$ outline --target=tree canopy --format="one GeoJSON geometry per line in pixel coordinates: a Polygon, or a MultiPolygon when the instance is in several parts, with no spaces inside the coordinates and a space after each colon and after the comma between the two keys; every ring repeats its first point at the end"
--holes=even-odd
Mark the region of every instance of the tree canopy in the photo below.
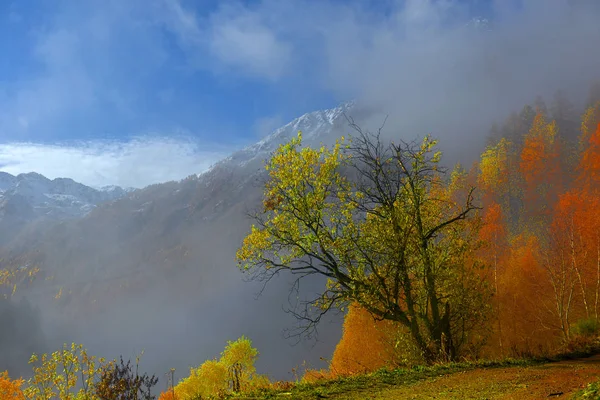
{"type": "Polygon", "coordinates": [[[484,319],[486,290],[482,290],[482,280],[477,272],[478,266],[466,261],[473,241],[468,239],[476,228],[473,217],[477,208],[474,204],[474,188],[467,185],[464,171],[456,170],[449,181],[444,176],[446,170],[440,166],[441,153],[434,150],[437,142],[427,135],[421,142],[384,143],[379,134],[365,133],[355,126],[359,134],[346,145],[343,136],[331,149],[302,147],[302,134],[277,150],[266,165],[269,177],[265,187],[263,210],[253,215],[255,222],[237,254],[241,268],[257,279],[267,282],[280,271],[287,271],[300,279],[312,275],[320,275],[328,281],[320,296],[302,303],[295,313],[304,323],[305,332],[310,332],[328,310],[355,302],[379,319],[395,321],[407,328],[425,360],[432,361],[440,358],[453,359],[461,346],[468,341],[468,330],[484,319]]]}

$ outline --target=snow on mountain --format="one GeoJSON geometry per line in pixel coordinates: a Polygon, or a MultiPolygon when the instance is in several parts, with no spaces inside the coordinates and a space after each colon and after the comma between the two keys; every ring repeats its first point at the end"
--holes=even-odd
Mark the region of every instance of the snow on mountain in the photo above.
{"type": "Polygon", "coordinates": [[[43,216],[55,218],[74,217],[85,215],[99,204],[111,201],[125,196],[129,192],[119,187],[113,187],[108,190],[97,190],[77,182],[69,178],[58,178],[51,180],[38,173],[33,172],[14,176],[4,172],[0,172],[0,205],[2,216],[26,210],[32,210],[35,217],[43,216]],[[23,203],[17,208],[14,203],[23,203]]]}
{"type": "Polygon", "coordinates": [[[123,188],[119,186],[111,185],[107,185],[109,186],[104,186],[97,189],[98,190],[103,192],[114,193],[118,193],[119,195],[123,195],[134,191],[138,189],[130,187],[123,188]]]}
{"type": "MultiPolygon", "coordinates": [[[[60,219],[68,217],[77,217],[86,215],[98,205],[132,195],[136,198],[139,192],[133,188],[122,188],[118,186],[107,186],[99,188],[88,187],[69,178],[58,178],[51,180],[38,173],[33,172],[14,176],[5,172],[0,172],[0,218],[9,216],[29,220],[33,217],[48,217],[54,219],[60,219]],[[24,215],[11,215],[15,213],[24,215]]],[[[335,108],[307,113],[279,128],[258,142],[247,147],[218,162],[213,167],[196,177],[205,188],[213,183],[220,187],[229,179],[222,180],[235,171],[237,186],[233,191],[240,190],[244,183],[252,179],[256,172],[262,171],[262,164],[279,145],[285,143],[302,131],[304,144],[315,146],[335,139],[332,134],[335,127],[345,125],[344,115],[354,107],[354,102],[346,102],[335,108]]],[[[228,183],[233,184],[230,178],[228,183]]]]}
{"type": "Polygon", "coordinates": [[[335,108],[307,113],[285,125],[277,129],[272,133],[258,142],[247,147],[237,152],[217,163],[202,175],[207,174],[215,168],[227,166],[231,166],[244,167],[249,163],[257,160],[261,161],[268,157],[271,153],[277,149],[279,145],[284,144],[297,135],[298,131],[302,131],[303,135],[303,140],[305,144],[316,145],[321,141],[325,141],[331,138],[331,133],[334,128],[334,125],[343,119],[345,114],[349,112],[354,106],[355,102],[346,102],[335,108]]]}

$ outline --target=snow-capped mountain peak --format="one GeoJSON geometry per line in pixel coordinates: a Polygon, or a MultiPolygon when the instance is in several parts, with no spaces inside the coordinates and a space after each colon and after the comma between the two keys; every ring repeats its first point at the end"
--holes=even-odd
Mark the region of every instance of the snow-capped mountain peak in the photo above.
{"type": "Polygon", "coordinates": [[[326,138],[331,131],[335,123],[341,119],[343,115],[353,108],[355,103],[352,101],[341,104],[340,106],[330,109],[316,111],[304,114],[285,125],[277,129],[256,143],[249,146],[235,153],[216,164],[212,167],[221,166],[232,163],[242,167],[252,161],[258,159],[262,159],[270,153],[277,149],[278,146],[288,141],[297,135],[298,131],[302,131],[303,135],[303,139],[306,143],[317,144],[319,140],[326,138]]]}
{"type": "MultiPolygon", "coordinates": [[[[103,191],[92,188],[77,182],[69,178],[58,178],[51,180],[41,174],[33,172],[20,174],[16,176],[0,171],[0,206],[13,204],[16,198],[20,202],[26,202],[28,206],[23,209],[32,209],[35,217],[43,216],[57,218],[81,216],[86,214],[99,204],[117,199],[126,195],[128,192],[118,187],[103,191]]],[[[6,215],[8,211],[4,210],[1,215],[6,215]]],[[[11,210],[16,210],[13,206],[11,210]]]]}

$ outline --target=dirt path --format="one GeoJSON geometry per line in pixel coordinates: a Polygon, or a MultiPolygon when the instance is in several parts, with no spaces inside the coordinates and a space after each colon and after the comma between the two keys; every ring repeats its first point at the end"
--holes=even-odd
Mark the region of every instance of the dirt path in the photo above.
{"type": "Polygon", "coordinates": [[[528,367],[517,367],[490,369],[480,369],[453,374],[423,381],[410,386],[387,389],[383,391],[365,395],[364,399],[514,399],[518,400],[533,399],[563,399],[567,398],[591,382],[600,379],[600,354],[589,358],[573,360],[528,367]]]}

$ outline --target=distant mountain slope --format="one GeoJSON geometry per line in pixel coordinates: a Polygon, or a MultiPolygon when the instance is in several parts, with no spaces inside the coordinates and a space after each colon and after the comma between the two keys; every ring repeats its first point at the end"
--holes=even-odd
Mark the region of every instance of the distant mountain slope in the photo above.
{"type": "MultiPolygon", "coordinates": [[[[118,199],[126,195],[132,189],[126,190],[114,186],[99,190],[84,185],[69,178],[58,178],[51,180],[37,173],[27,173],[14,176],[5,172],[0,172],[0,198],[4,205],[13,203],[12,198],[18,198],[20,203],[27,202],[24,206],[31,208],[34,216],[44,216],[58,218],[84,216],[96,206],[101,203],[118,199]]],[[[14,216],[14,212],[9,213],[14,216]]]]}
{"type": "Polygon", "coordinates": [[[25,226],[38,220],[59,220],[82,217],[86,215],[93,209],[100,204],[116,200],[125,196],[133,190],[114,186],[98,190],[84,185],[67,178],[59,178],[51,180],[37,173],[27,173],[14,176],[5,172],[0,172],[0,245],[4,244],[17,236],[25,226]]]}
{"type": "MultiPolygon", "coordinates": [[[[243,274],[236,268],[235,253],[250,226],[246,213],[260,206],[265,175],[264,162],[275,149],[302,130],[307,144],[330,143],[346,132],[347,124],[344,113],[352,109],[352,102],[333,109],[309,113],[274,131],[271,135],[217,163],[207,171],[180,181],[153,185],[84,211],[83,217],[60,221],[45,220],[29,225],[0,249],[0,257],[5,265],[16,267],[26,265],[40,267],[40,272],[33,284],[17,292],[44,308],[54,323],[72,324],[69,335],[76,331],[89,342],[90,335],[103,337],[98,345],[113,349],[131,342],[139,349],[140,341],[153,341],[175,336],[186,348],[176,346],[167,355],[154,355],[157,374],[173,366],[187,368],[186,363],[213,357],[222,349],[225,339],[231,340],[242,334],[250,335],[262,353],[261,361],[271,371],[288,371],[304,359],[319,362],[317,357],[328,356],[339,337],[338,326],[333,327],[335,333],[309,353],[306,347],[293,348],[281,336],[283,329],[294,326],[295,320],[281,311],[288,298],[289,287],[284,281],[269,288],[261,299],[253,301],[259,285],[243,282],[243,274]],[[116,342],[110,338],[115,321],[119,321],[121,334],[116,342]],[[175,318],[177,323],[162,325],[175,318]],[[173,365],[167,361],[174,356],[173,365]]],[[[46,187],[49,183],[38,177],[37,186],[22,177],[24,189],[12,192],[29,199],[21,213],[37,213],[48,201],[60,202],[65,197],[45,195],[58,193],[46,187]]],[[[104,194],[77,186],[81,198],[91,199],[104,194]]],[[[75,188],[60,194],[74,196],[75,188]]]]}

